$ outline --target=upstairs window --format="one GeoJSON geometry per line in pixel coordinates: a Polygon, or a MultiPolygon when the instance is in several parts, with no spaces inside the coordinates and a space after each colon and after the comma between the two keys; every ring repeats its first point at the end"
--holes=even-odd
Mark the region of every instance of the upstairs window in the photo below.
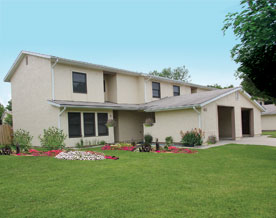
{"type": "Polygon", "coordinates": [[[108,114],[106,113],[99,113],[97,114],[98,120],[98,136],[108,136],[108,126],[107,128],[106,124],[108,120],[108,114]]]}
{"type": "Polygon", "coordinates": [[[160,83],[154,82],[152,82],[152,94],[153,98],[160,98],[160,83]]]}
{"type": "Polygon", "coordinates": [[[85,73],[73,72],[73,92],[76,93],[87,93],[87,80],[86,75],[85,73]]]}
{"type": "Polygon", "coordinates": [[[173,89],[173,95],[175,96],[179,96],[180,94],[180,86],[175,86],[174,84],[173,89]]]}
{"type": "Polygon", "coordinates": [[[72,138],[81,137],[81,115],[80,113],[70,112],[68,114],[68,118],[69,134],[69,138],[72,138]]]}
{"type": "Polygon", "coordinates": [[[96,135],[95,132],[95,113],[83,113],[84,125],[84,136],[87,137],[95,136],[96,135]]]}

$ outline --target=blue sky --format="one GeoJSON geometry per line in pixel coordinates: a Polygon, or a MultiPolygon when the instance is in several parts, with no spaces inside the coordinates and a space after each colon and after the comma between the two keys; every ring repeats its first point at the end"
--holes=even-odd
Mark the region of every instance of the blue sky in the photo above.
{"type": "Polygon", "coordinates": [[[175,67],[185,65],[190,71],[192,82],[204,85],[217,83],[223,85],[239,85],[240,81],[235,79],[234,74],[237,66],[230,56],[230,50],[237,42],[231,30],[224,37],[221,30],[225,16],[229,12],[240,10],[240,0],[135,0],[122,0],[118,1],[104,0],[91,1],[77,0],[47,0],[0,0],[0,102],[6,104],[11,97],[9,84],[2,81],[21,49],[31,51],[84,61],[146,73],[155,70],[160,70],[166,67],[175,67]]]}

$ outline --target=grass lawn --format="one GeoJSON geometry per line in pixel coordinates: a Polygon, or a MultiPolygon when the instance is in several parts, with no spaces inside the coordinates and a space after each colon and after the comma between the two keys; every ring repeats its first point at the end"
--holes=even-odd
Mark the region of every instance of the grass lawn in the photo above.
{"type": "Polygon", "coordinates": [[[128,217],[252,217],[275,217],[276,211],[276,148],[266,146],[227,145],[204,150],[199,150],[198,154],[174,154],[140,153],[125,151],[105,151],[105,154],[119,156],[121,160],[85,161],[76,161],[60,160],[49,157],[30,157],[0,156],[0,217],[128,217]]]}
{"type": "Polygon", "coordinates": [[[261,133],[263,134],[261,135],[267,135],[272,138],[276,138],[276,131],[266,131],[261,133]]]}

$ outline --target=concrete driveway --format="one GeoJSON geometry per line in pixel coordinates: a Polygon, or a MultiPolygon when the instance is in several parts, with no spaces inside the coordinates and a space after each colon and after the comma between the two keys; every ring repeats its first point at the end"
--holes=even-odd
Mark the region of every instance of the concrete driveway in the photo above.
{"type": "Polygon", "coordinates": [[[247,137],[236,140],[222,140],[213,145],[199,146],[198,147],[198,148],[205,149],[209,148],[214,147],[220,146],[228,144],[239,144],[256,145],[261,145],[272,146],[276,147],[276,138],[270,138],[267,136],[256,136],[254,137],[247,137]]]}

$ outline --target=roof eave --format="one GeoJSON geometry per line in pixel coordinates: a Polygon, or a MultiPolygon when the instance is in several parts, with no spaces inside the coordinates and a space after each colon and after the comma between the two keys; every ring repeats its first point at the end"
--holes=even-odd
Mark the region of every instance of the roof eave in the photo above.
{"type": "Polygon", "coordinates": [[[155,112],[170,111],[176,110],[189,109],[195,107],[202,107],[198,104],[194,104],[192,105],[183,106],[175,107],[168,108],[152,109],[146,109],[143,111],[148,112],[155,112]]]}
{"type": "Polygon", "coordinates": [[[142,110],[142,111],[144,110],[143,107],[139,107],[135,108],[131,107],[119,107],[121,106],[116,107],[100,105],[94,106],[90,105],[92,106],[86,105],[76,105],[64,104],[60,104],[53,102],[49,100],[48,99],[48,103],[53,106],[60,108],[64,107],[69,108],[77,108],[94,109],[99,109],[116,110],[130,110],[137,111],[142,110]]]}

